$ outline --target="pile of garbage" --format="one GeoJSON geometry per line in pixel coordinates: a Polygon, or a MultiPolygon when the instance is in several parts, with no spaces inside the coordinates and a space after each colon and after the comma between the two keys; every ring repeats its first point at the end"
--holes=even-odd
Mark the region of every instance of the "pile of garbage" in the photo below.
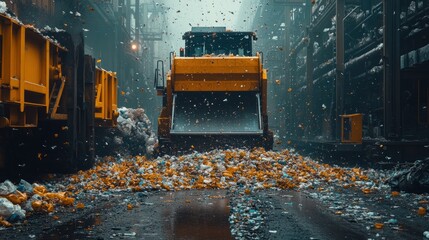
{"type": "Polygon", "coordinates": [[[114,135],[114,143],[120,146],[121,149],[126,149],[130,151],[132,155],[140,154],[141,155],[149,154],[149,155],[153,153],[154,149],[158,143],[157,137],[152,129],[152,124],[145,112],[144,108],[139,108],[135,109],[122,107],[118,109],[119,113],[118,120],[117,118],[119,134],[114,135]]]}
{"type": "Polygon", "coordinates": [[[234,185],[246,186],[251,191],[262,189],[314,189],[325,183],[338,185],[344,188],[357,187],[368,193],[377,190],[377,184],[383,182],[375,176],[372,180],[367,176],[364,170],[357,168],[348,169],[322,164],[288,150],[280,152],[266,151],[262,148],[256,148],[250,151],[242,149],[219,150],[203,153],[196,152],[178,157],[168,155],[154,159],[148,159],[143,156],[139,156],[127,158],[118,158],[108,157],[96,164],[94,168],[87,171],[82,171],[70,177],[70,184],[67,189],[76,193],[84,191],[91,191],[126,190],[141,191],[158,189],[162,190],[207,189],[227,189],[234,185]]]}
{"type": "Polygon", "coordinates": [[[401,169],[396,171],[388,180],[387,178],[387,183],[391,186],[392,190],[399,191],[403,191],[413,193],[429,193],[429,157],[424,160],[418,160],[414,162],[414,163],[407,167],[401,166],[401,169]]]}
{"type": "Polygon", "coordinates": [[[7,9],[6,3],[4,1],[0,1],[0,13],[6,13],[7,9]]]}
{"type": "Polygon", "coordinates": [[[54,212],[56,205],[74,207],[75,198],[71,197],[71,192],[49,192],[45,186],[35,183],[31,184],[21,178],[21,180],[18,185],[14,185],[11,181],[7,180],[0,184],[0,226],[7,227],[11,227],[13,222],[24,220],[28,212],[40,212],[49,213],[54,212]]]}
{"type": "Polygon", "coordinates": [[[260,208],[267,208],[264,203],[250,195],[251,191],[249,189],[241,187],[232,188],[231,193],[229,197],[231,198],[230,205],[230,211],[231,213],[229,217],[230,228],[232,236],[236,239],[263,239],[263,228],[266,219],[263,216],[263,210],[260,208]]]}

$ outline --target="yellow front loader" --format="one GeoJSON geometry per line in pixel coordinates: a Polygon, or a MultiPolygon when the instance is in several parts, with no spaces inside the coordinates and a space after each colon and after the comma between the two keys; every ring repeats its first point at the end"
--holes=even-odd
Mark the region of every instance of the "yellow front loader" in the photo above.
{"type": "Polygon", "coordinates": [[[165,78],[163,72],[163,64],[159,60],[155,76],[155,84],[159,95],[163,97],[163,106],[158,121],[158,135],[161,152],[173,152],[192,149],[205,149],[232,147],[255,147],[260,146],[271,150],[273,143],[273,134],[268,128],[267,105],[267,70],[263,68],[261,53],[252,54],[252,41],[257,40],[254,32],[235,32],[227,31],[223,28],[193,28],[191,32],[184,33],[185,49],[181,49],[179,57],[172,52],[170,56],[170,69],[165,78]]]}

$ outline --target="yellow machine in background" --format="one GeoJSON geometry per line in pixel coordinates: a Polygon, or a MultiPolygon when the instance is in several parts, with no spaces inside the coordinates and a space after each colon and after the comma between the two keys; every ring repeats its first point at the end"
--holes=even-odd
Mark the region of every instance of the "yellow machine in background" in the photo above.
{"type": "Polygon", "coordinates": [[[4,15],[0,15],[1,64],[0,79],[0,169],[8,165],[14,166],[23,162],[48,159],[60,165],[65,165],[67,170],[91,166],[94,160],[94,127],[98,126],[109,127],[115,126],[117,115],[117,83],[116,74],[96,67],[93,57],[83,55],[83,41],[74,44],[72,36],[65,32],[51,33],[56,40],[43,35],[36,29],[31,26],[27,26],[14,19],[4,15]]]}
{"type": "Polygon", "coordinates": [[[273,143],[273,136],[268,128],[267,105],[267,71],[263,67],[261,54],[252,55],[252,41],[257,39],[254,32],[235,32],[227,31],[223,28],[193,28],[190,32],[184,33],[185,48],[179,55],[171,54],[170,70],[164,80],[162,63],[158,62],[155,78],[155,84],[158,91],[158,95],[163,96],[163,107],[158,120],[158,134],[161,152],[165,151],[195,148],[201,146],[205,148],[216,148],[225,146],[246,147],[262,146],[271,150],[273,143]]]}
{"type": "Polygon", "coordinates": [[[96,67],[96,75],[95,77],[96,81],[95,85],[96,89],[95,106],[95,114],[96,122],[98,126],[112,126],[116,125],[117,121],[118,114],[117,107],[117,91],[118,81],[116,75],[116,73],[107,71],[101,68],[96,67]]]}

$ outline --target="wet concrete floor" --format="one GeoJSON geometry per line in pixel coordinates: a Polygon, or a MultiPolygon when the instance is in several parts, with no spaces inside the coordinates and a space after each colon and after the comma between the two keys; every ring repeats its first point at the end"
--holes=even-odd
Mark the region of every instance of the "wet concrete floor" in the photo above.
{"type": "MultiPolygon", "coordinates": [[[[160,192],[153,196],[148,197],[141,202],[139,207],[131,211],[125,210],[118,210],[118,206],[114,206],[108,204],[96,210],[87,216],[66,223],[55,227],[51,229],[44,234],[37,237],[37,239],[47,239],[51,240],[64,239],[105,239],[109,238],[158,239],[232,239],[229,227],[228,216],[229,218],[229,200],[225,195],[226,191],[182,191],[180,192],[160,192]]],[[[130,200],[129,196],[123,198],[130,200]]]]}
{"type": "Polygon", "coordinates": [[[355,224],[353,224],[338,216],[336,216],[324,210],[319,203],[300,192],[292,191],[283,191],[275,193],[262,191],[258,194],[258,198],[267,203],[268,203],[271,212],[267,217],[267,224],[268,230],[275,233],[268,236],[268,239],[367,239],[366,233],[355,224]]]}
{"type": "MultiPolygon", "coordinates": [[[[120,192],[108,195],[93,202],[87,202],[84,210],[59,214],[60,219],[56,221],[47,215],[39,215],[39,218],[30,218],[29,223],[21,229],[0,232],[0,239],[46,239],[50,240],[65,239],[196,239],[232,239],[229,222],[230,208],[230,200],[226,190],[189,190],[191,191],[138,193],[126,192],[120,192]],[[130,210],[126,209],[128,204],[135,206],[130,210]]],[[[416,236],[421,236],[422,229],[414,229],[410,223],[404,224],[401,231],[394,232],[387,228],[382,230],[368,230],[360,224],[349,221],[340,216],[335,215],[318,201],[308,197],[305,193],[294,191],[273,191],[268,190],[255,192],[242,199],[234,197],[234,202],[246,201],[250,200],[258,205],[264,219],[263,229],[257,236],[261,239],[369,239],[378,233],[390,239],[416,239],[416,236]]]]}

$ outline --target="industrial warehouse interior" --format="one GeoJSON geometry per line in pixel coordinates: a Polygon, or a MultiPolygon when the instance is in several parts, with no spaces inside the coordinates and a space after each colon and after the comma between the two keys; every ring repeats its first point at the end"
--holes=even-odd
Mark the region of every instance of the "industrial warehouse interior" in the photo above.
{"type": "Polygon", "coordinates": [[[429,0],[76,0],[8,0],[0,3],[0,239],[256,239],[429,239],[429,16],[429,0]]]}

